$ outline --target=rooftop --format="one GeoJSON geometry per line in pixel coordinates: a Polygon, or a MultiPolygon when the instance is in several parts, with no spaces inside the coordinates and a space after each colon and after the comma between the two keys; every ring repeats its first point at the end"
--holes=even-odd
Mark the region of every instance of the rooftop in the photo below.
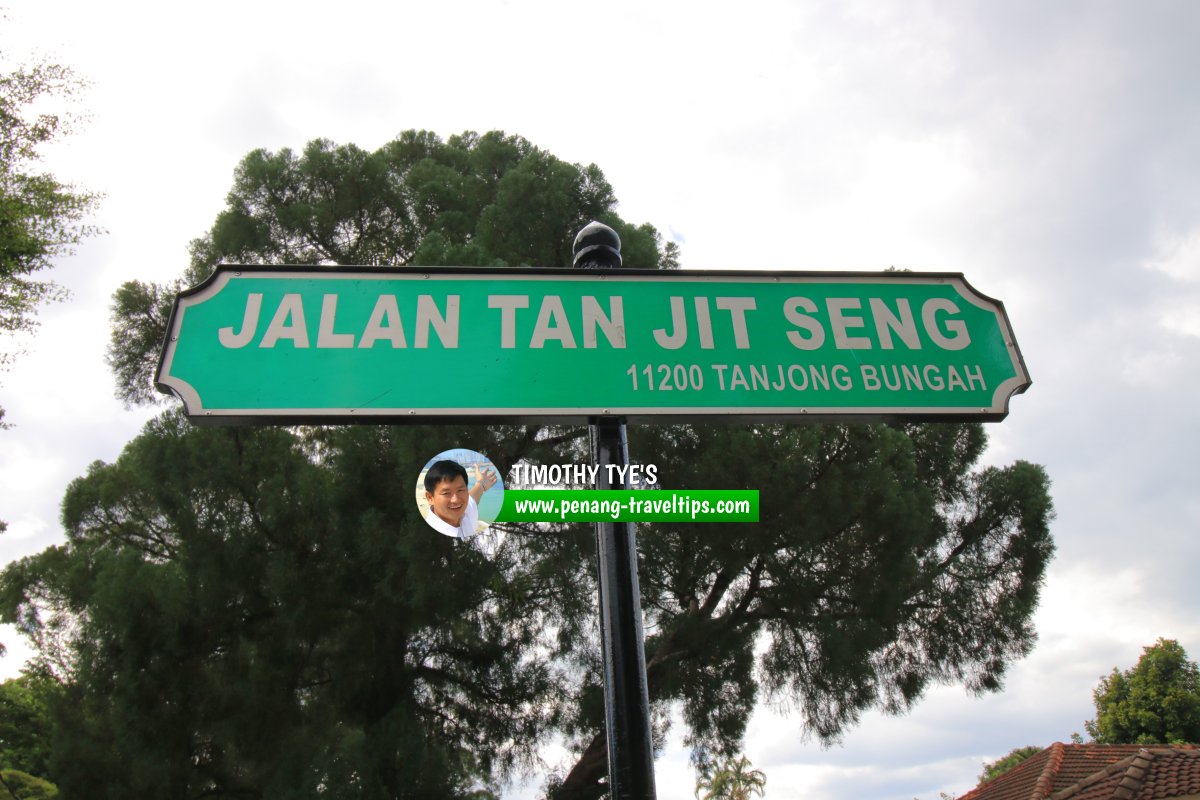
{"type": "Polygon", "coordinates": [[[1055,743],[996,778],[961,796],[958,800],[1167,800],[1200,800],[1200,751],[1194,745],[1112,745],[1055,743]]]}

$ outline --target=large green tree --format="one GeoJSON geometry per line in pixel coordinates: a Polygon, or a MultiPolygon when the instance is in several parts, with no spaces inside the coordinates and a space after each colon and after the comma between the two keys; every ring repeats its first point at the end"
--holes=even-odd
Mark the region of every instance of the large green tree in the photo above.
{"type": "Polygon", "coordinates": [[[1113,670],[1093,692],[1097,718],[1085,722],[1086,730],[1096,742],[1104,744],[1167,744],[1200,742],[1200,670],[1177,641],[1161,638],[1153,645],[1145,647],[1136,665],[1125,671],[1113,670]]]}
{"type": "MultiPolygon", "coordinates": [[[[113,465],[99,464],[72,485],[63,504],[68,543],[10,566],[0,579],[0,614],[43,643],[39,652],[67,687],[52,775],[69,798],[102,775],[125,793],[281,796],[320,788],[330,796],[395,797],[468,794],[528,765],[547,736],[561,736],[575,758],[547,777],[547,790],[562,799],[603,795],[606,764],[598,653],[592,531],[586,526],[515,526],[491,560],[432,534],[414,512],[413,483],[426,458],[447,447],[469,445],[505,469],[518,461],[586,461],[586,432],[578,428],[517,426],[194,429],[171,410],[150,425],[113,465]]],[[[998,689],[1007,666],[1033,646],[1031,617],[1051,548],[1048,478],[1035,464],[978,468],[986,438],[980,425],[674,425],[632,429],[633,461],[657,464],[665,486],[677,488],[760,488],[763,519],[758,525],[654,524],[638,537],[649,687],[658,720],[681,708],[688,742],[707,759],[738,753],[749,714],[765,696],[794,704],[802,713],[797,727],[832,740],[872,707],[902,713],[933,683],[956,682],[978,691],[998,689]]],[[[191,267],[175,286],[128,283],[116,296],[111,360],[125,401],[145,402],[174,288],[205,277],[216,263],[570,265],[573,234],[592,218],[618,228],[627,266],[661,268],[678,262],[649,225],[629,225],[616,216],[614,192],[596,167],[566,164],[518,137],[495,133],[450,137],[411,131],[373,152],[317,140],[300,153],[255,151],[239,165],[227,205],[208,234],[193,244],[191,267]]]]}

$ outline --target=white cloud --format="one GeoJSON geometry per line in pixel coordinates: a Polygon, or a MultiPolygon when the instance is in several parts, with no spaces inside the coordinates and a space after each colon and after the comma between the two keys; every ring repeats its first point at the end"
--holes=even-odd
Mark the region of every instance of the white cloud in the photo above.
{"type": "Polygon", "coordinates": [[[1194,337],[1200,338],[1200,304],[1195,304],[1183,309],[1165,313],[1162,319],[1162,323],[1165,328],[1174,332],[1194,337]]]}
{"type": "Polygon", "coordinates": [[[5,653],[0,659],[0,675],[4,681],[18,675],[23,667],[34,654],[32,650],[13,625],[0,625],[0,644],[4,645],[5,653]]]}
{"type": "Polygon", "coordinates": [[[1161,326],[1170,332],[1192,337],[1200,337],[1200,225],[1182,233],[1168,234],[1159,234],[1155,239],[1153,254],[1143,260],[1140,265],[1144,270],[1166,276],[1174,282],[1167,296],[1160,302],[1159,319],[1161,326]]]}
{"type": "Polygon", "coordinates": [[[1181,234],[1162,237],[1157,242],[1154,255],[1142,263],[1143,268],[1163,273],[1181,282],[1192,283],[1200,282],[1200,226],[1181,234]]]}

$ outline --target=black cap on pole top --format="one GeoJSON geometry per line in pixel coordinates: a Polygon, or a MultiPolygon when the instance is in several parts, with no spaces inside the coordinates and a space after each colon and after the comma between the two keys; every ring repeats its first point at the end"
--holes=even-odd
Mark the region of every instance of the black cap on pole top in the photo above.
{"type": "Polygon", "coordinates": [[[573,264],[574,268],[619,268],[622,264],[620,253],[620,238],[614,229],[597,221],[592,221],[578,232],[573,247],[574,257],[573,264]]]}

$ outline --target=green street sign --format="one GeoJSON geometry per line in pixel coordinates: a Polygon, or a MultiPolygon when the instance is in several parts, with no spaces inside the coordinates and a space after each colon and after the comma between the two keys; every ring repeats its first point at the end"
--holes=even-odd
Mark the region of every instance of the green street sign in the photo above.
{"type": "Polygon", "coordinates": [[[608,415],[649,422],[732,417],[764,419],[887,417],[997,420],[1007,415],[1009,398],[1031,384],[1002,305],[972,290],[961,274],[420,268],[252,267],[222,266],[202,284],[182,293],[176,301],[156,380],[159,389],[180,396],[191,419],[201,422],[377,422],[425,419],[579,421],[608,415]]]}

